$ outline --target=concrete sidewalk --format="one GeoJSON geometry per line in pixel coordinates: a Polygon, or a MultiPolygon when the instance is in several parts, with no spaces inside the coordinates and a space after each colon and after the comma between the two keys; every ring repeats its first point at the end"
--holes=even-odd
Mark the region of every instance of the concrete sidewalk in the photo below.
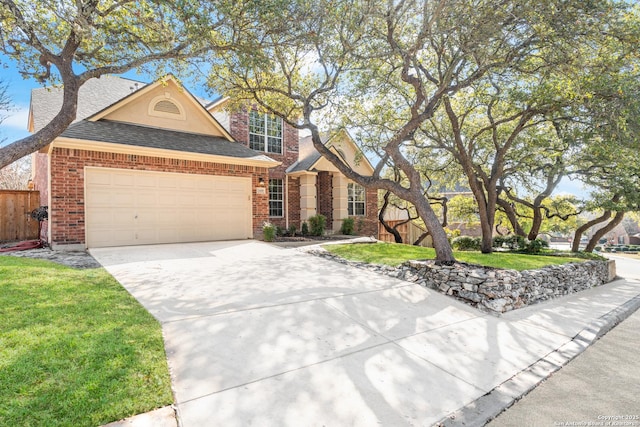
{"type": "Polygon", "coordinates": [[[512,312],[498,319],[421,286],[328,261],[291,249],[283,249],[256,242],[219,242],[215,243],[92,250],[92,254],[162,323],[180,425],[188,427],[211,425],[308,426],[431,425],[438,424],[481,425],[587,347],[598,336],[640,305],[640,280],[622,280],[544,304],[512,312]]]}
{"type": "Polygon", "coordinates": [[[506,427],[523,425],[538,426],[601,425],[640,426],[640,311],[637,311],[561,370],[556,373],[492,422],[489,427],[506,427]]]}

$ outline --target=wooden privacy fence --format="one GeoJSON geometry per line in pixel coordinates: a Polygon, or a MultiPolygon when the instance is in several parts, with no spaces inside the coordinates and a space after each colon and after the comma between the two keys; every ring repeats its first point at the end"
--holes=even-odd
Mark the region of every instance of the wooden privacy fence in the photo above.
{"type": "Polygon", "coordinates": [[[39,221],[30,217],[30,212],[39,207],[39,191],[0,190],[0,242],[4,242],[28,240],[34,240],[39,239],[39,221]]]}
{"type": "MultiPolygon", "coordinates": [[[[403,241],[403,243],[411,245],[424,231],[422,227],[410,221],[397,227],[397,229],[403,241]]],[[[378,223],[379,227],[379,240],[394,243],[395,241],[394,236],[390,233],[388,233],[381,223],[378,223]]],[[[422,241],[420,245],[426,247],[431,247],[432,245],[430,235],[422,241]]],[[[403,221],[401,220],[388,220],[387,223],[392,227],[403,221]]]]}

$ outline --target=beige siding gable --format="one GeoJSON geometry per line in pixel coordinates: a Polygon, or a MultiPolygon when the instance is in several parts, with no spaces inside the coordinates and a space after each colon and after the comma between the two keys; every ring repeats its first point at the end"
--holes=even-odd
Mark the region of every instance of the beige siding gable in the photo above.
{"type": "MultiPolygon", "coordinates": [[[[350,137],[344,132],[342,132],[331,138],[327,146],[344,161],[356,172],[364,176],[369,176],[373,174],[373,169],[370,164],[350,137]]],[[[337,168],[322,156],[314,165],[314,169],[322,171],[338,172],[337,168]]]]}
{"type": "Polygon", "coordinates": [[[120,103],[112,107],[95,118],[103,120],[109,120],[163,129],[229,138],[228,134],[194,98],[172,79],[170,78],[162,82],[158,82],[143,93],[125,99],[120,103]]]}

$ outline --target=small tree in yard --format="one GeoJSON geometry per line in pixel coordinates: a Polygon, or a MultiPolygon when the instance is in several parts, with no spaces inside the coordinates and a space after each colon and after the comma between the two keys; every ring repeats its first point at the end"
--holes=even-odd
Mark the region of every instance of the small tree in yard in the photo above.
{"type": "Polygon", "coordinates": [[[31,174],[30,157],[25,157],[1,169],[0,170],[0,189],[9,190],[28,190],[28,182],[31,174]]]}

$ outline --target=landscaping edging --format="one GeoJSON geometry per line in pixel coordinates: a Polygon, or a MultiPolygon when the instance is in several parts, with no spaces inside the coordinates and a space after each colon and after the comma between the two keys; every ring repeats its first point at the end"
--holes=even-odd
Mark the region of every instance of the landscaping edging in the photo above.
{"type": "Polygon", "coordinates": [[[408,261],[397,267],[349,261],[321,249],[307,252],[345,264],[373,271],[411,282],[417,283],[463,301],[470,305],[487,312],[499,314],[611,282],[615,277],[615,260],[602,261],[591,260],[581,263],[571,263],[544,267],[540,269],[519,271],[499,269],[457,262],[452,265],[436,265],[433,260],[415,261],[408,261]]]}

